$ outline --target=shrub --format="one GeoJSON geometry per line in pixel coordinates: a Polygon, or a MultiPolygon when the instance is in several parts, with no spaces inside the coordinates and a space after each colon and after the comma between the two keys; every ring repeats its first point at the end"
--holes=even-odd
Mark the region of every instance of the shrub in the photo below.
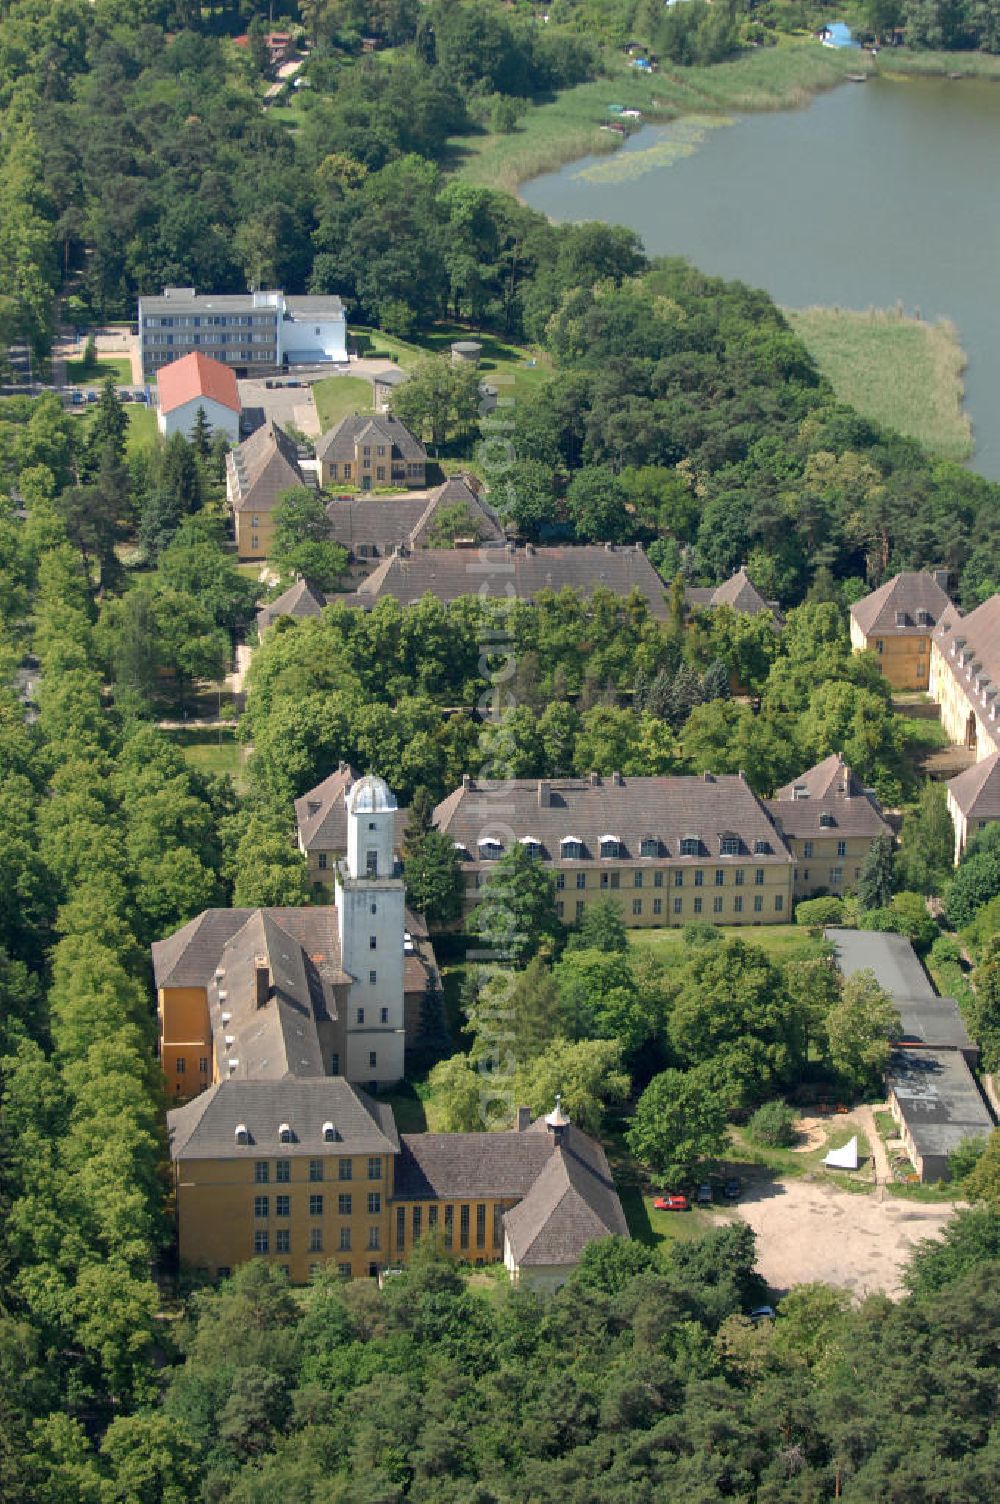
{"type": "Polygon", "coordinates": [[[825,896],[799,902],[795,911],[795,922],[800,925],[821,927],[827,925],[841,924],[844,916],[844,905],[841,899],[831,896],[825,896]]]}
{"type": "Polygon", "coordinates": [[[747,1131],[753,1142],[765,1147],[788,1147],[795,1142],[797,1115],[784,1101],[777,1099],[765,1103],[755,1111],[749,1121],[747,1131]]]}
{"type": "Polygon", "coordinates": [[[722,938],[721,932],[713,925],[705,921],[691,921],[684,925],[682,931],[682,938],[685,946],[698,947],[708,944],[718,943],[722,938]]]}

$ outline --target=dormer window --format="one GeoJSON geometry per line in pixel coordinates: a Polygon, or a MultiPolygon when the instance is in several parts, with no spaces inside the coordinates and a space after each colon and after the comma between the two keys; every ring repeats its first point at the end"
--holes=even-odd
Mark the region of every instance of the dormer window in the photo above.
{"type": "Polygon", "coordinates": [[[909,616],[907,612],[902,610],[897,610],[895,614],[895,623],[897,627],[904,627],[910,624],[909,616]]]}
{"type": "Polygon", "coordinates": [[[458,858],[462,860],[469,860],[469,851],[467,847],[464,843],[457,841],[453,843],[453,848],[458,858]]]}
{"type": "Polygon", "coordinates": [[[810,796],[808,788],[805,784],[796,784],[793,788],[793,800],[796,801],[806,799],[810,796]]]}
{"type": "Polygon", "coordinates": [[[836,822],[831,812],[821,812],[819,818],[819,824],[821,828],[833,828],[836,822]]]}
{"type": "Polygon", "coordinates": [[[925,609],[921,609],[916,612],[917,621],[919,625],[928,627],[933,625],[933,618],[930,612],[925,609]]]}
{"type": "Polygon", "coordinates": [[[620,839],[616,836],[607,834],[600,837],[600,855],[602,859],[617,859],[621,853],[621,844],[620,839]]]}
{"type": "Polygon", "coordinates": [[[242,1145],[247,1145],[249,1141],[248,1129],[244,1123],[241,1123],[236,1126],[235,1133],[235,1139],[237,1144],[242,1145]]]}
{"type": "Polygon", "coordinates": [[[646,836],[642,838],[640,845],[640,856],[645,858],[648,857],[657,857],[660,853],[660,842],[658,838],[653,836],[646,836]]]}
{"type": "Polygon", "coordinates": [[[479,856],[483,860],[491,861],[500,859],[503,851],[502,843],[496,837],[487,837],[478,841],[479,856]]]}
{"type": "Polygon", "coordinates": [[[583,844],[581,838],[574,836],[568,836],[561,839],[560,844],[560,853],[563,860],[578,860],[583,858],[583,844]]]}
{"type": "Polygon", "coordinates": [[[539,841],[533,836],[528,835],[520,838],[520,843],[524,848],[528,856],[535,858],[539,858],[541,851],[541,846],[539,841]]]}
{"type": "Polygon", "coordinates": [[[764,855],[769,853],[771,849],[770,843],[763,839],[757,839],[754,843],[754,855],[764,855]]]}
{"type": "Polygon", "coordinates": [[[731,833],[725,833],[720,838],[720,854],[726,856],[734,856],[739,854],[740,848],[740,840],[738,836],[731,833]]]}
{"type": "Polygon", "coordinates": [[[293,1140],[291,1127],[286,1123],[282,1123],[279,1127],[279,1142],[284,1143],[291,1143],[293,1140]]]}
{"type": "Polygon", "coordinates": [[[335,1142],[337,1139],[337,1132],[333,1123],[328,1121],[323,1124],[322,1135],[324,1142],[335,1142]]]}
{"type": "Polygon", "coordinates": [[[688,835],[681,838],[679,849],[680,856],[697,857],[701,852],[701,842],[698,836],[688,835]]]}

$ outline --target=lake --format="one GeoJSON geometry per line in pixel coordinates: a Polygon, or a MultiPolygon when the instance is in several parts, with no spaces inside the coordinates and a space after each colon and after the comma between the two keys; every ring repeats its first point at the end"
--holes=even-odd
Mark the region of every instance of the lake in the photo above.
{"type": "Polygon", "coordinates": [[[800,110],[738,116],[728,125],[699,120],[642,128],[615,156],[588,158],[526,184],[520,192],[527,203],[558,220],[598,219],[629,225],[640,233],[650,254],[683,255],[708,272],[763,287],[783,306],[837,305],[856,309],[904,304],[907,312],[953,320],[968,357],[965,403],[975,428],[974,469],[1000,480],[1000,85],[976,81],[873,79],[864,85],[844,84],[800,110]]]}

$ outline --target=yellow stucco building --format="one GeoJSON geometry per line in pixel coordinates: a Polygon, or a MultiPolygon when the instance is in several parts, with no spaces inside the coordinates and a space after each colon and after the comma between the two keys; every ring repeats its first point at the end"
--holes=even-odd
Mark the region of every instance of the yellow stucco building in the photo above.
{"type": "Polygon", "coordinates": [[[795,858],[794,897],[796,901],[822,891],[838,896],[854,889],[874,838],[892,834],[875,797],[838,754],[833,754],[778,791],[766,805],[795,858]]]}
{"type": "Polygon", "coordinates": [[[899,573],[874,592],[855,603],[850,612],[850,638],[855,651],[870,650],[876,654],[883,674],[893,688],[903,691],[927,690],[929,681],[931,636],[938,621],[951,604],[946,593],[947,571],[932,573],[920,571],[899,573]]]}
{"type": "Polygon", "coordinates": [[[271,552],[274,536],[274,511],[283,492],[305,485],[305,479],[298,462],[298,449],[278,424],[269,421],[226,456],[226,480],[227,502],[233,518],[238,558],[242,561],[265,560],[271,552]]]}

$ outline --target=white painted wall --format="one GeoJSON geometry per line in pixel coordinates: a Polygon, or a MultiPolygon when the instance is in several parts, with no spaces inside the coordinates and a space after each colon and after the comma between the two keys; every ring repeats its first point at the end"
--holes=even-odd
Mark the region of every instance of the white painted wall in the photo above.
{"type": "Polygon", "coordinates": [[[334,362],[346,362],[348,358],[346,345],[347,329],[345,317],[307,318],[300,314],[291,318],[286,317],[279,322],[280,357],[287,356],[289,365],[334,362]]]}
{"type": "Polygon", "coordinates": [[[157,423],[160,433],[166,437],[179,432],[188,440],[193,433],[199,407],[203,408],[213,434],[224,432],[232,445],[239,443],[239,414],[211,398],[199,397],[166,413],[157,410],[157,423]]]}

